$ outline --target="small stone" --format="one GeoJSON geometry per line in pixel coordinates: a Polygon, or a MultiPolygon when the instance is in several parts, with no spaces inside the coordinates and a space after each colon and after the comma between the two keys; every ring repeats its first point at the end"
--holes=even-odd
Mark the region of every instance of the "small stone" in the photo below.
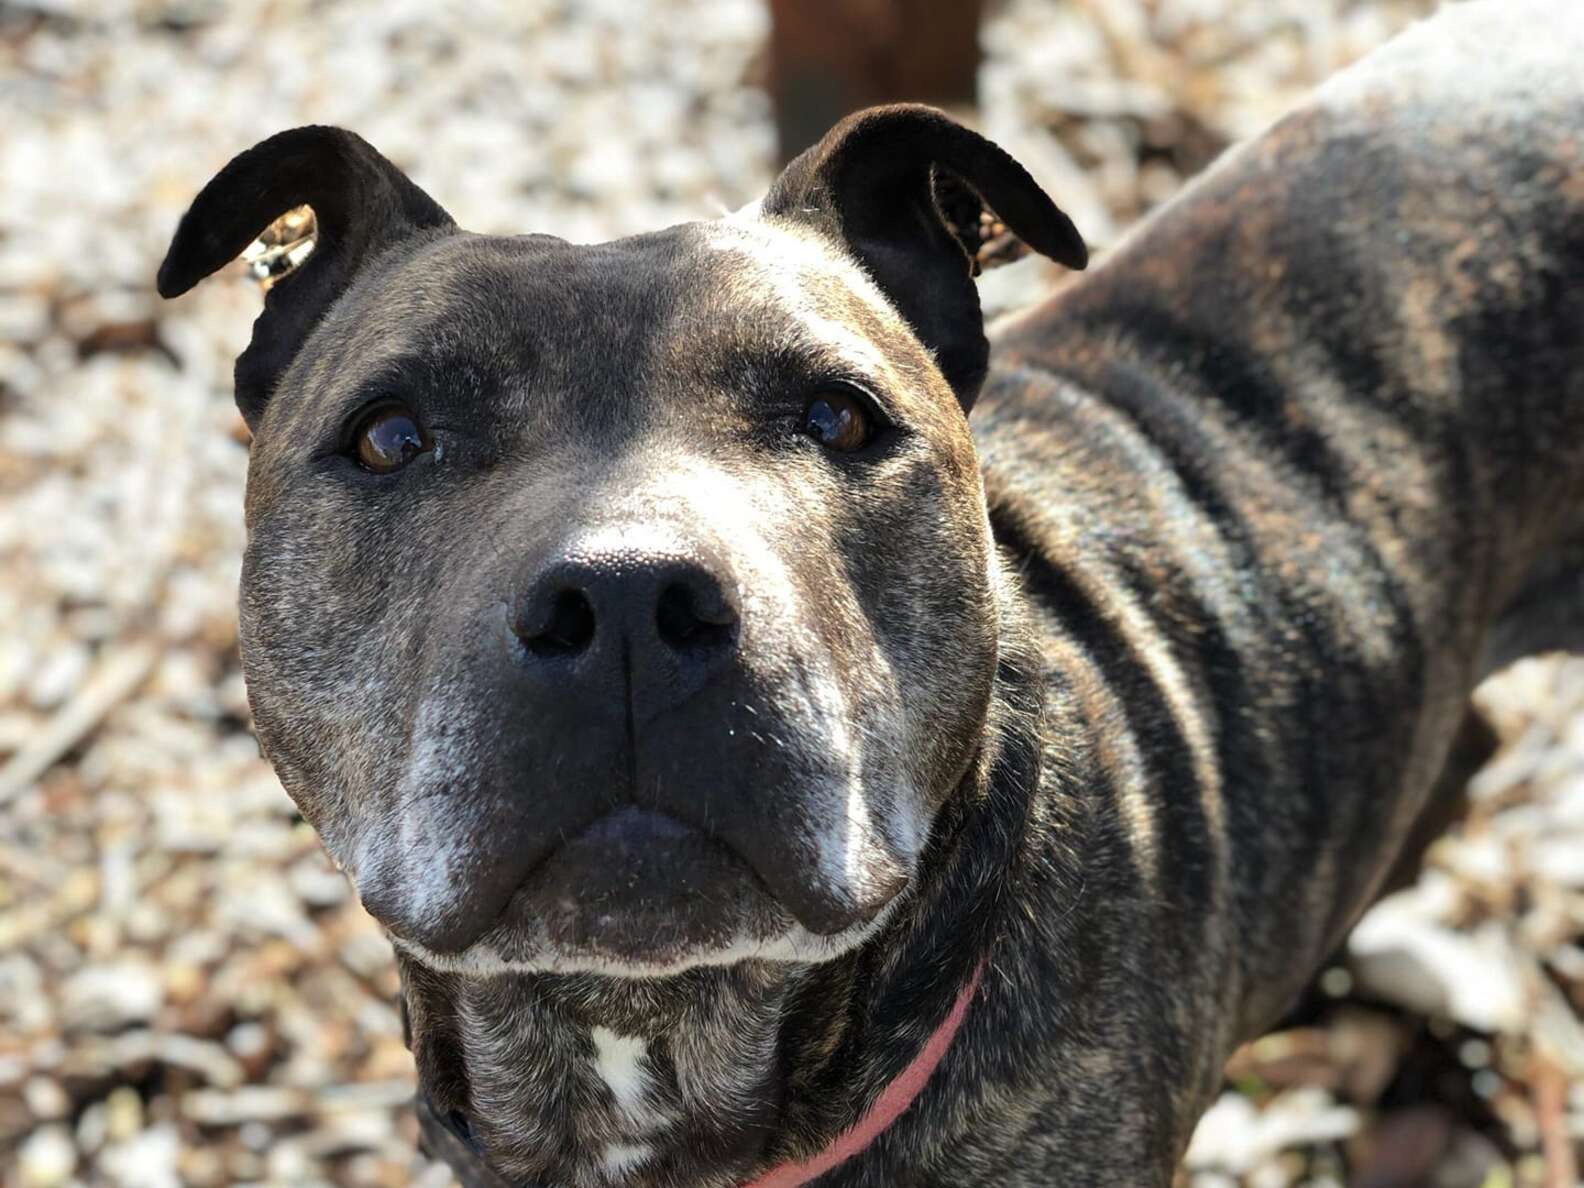
{"type": "Polygon", "coordinates": [[[208,1147],[188,1147],[180,1154],[179,1169],[184,1183],[192,1188],[218,1188],[225,1183],[225,1162],[220,1153],[208,1147]]]}
{"type": "Polygon", "coordinates": [[[1532,851],[1528,856],[1528,864],[1533,873],[1566,887],[1584,890],[1584,830],[1556,834],[1536,841],[1532,851]]]}
{"type": "Polygon", "coordinates": [[[303,1145],[306,1151],[319,1159],[338,1158],[359,1151],[377,1150],[392,1134],[394,1128],[389,1112],[359,1111],[335,1115],[325,1120],[324,1125],[303,1145]]]}
{"type": "Polygon", "coordinates": [[[316,851],[293,865],[288,876],[291,887],[301,901],[311,908],[325,908],[341,904],[350,897],[350,888],[344,875],[331,868],[320,852],[316,851]]]}
{"type": "Polygon", "coordinates": [[[1424,920],[1382,910],[1384,904],[1361,921],[1348,941],[1351,967],[1359,987],[1369,994],[1422,1014],[1443,1015],[1476,1030],[1522,1034],[1529,1016],[1528,998],[1521,976],[1522,964],[1499,924],[1482,925],[1470,935],[1424,920]]]}
{"type": "Polygon", "coordinates": [[[91,1156],[97,1153],[107,1140],[108,1134],[108,1108],[104,1102],[94,1102],[83,1111],[76,1128],[76,1142],[79,1152],[85,1156],[91,1156]]]}
{"type": "Polygon", "coordinates": [[[269,1147],[266,1154],[269,1176],[272,1182],[284,1184],[303,1184],[314,1179],[315,1164],[301,1142],[295,1139],[275,1140],[269,1147]]]}
{"type": "Polygon", "coordinates": [[[269,1030],[256,1022],[245,1022],[234,1027],[226,1037],[226,1046],[237,1059],[248,1078],[264,1076],[273,1053],[273,1047],[269,1030]]]}
{"type": "Polygon", "coordinates": [[[15,342],[31,342],[43,337],[50,328],[50,313],[48,301],[40,295],[28,293],[8,292],[0,290],[0,340],[15,342]]]}
{"type": "Polygon", "coordinates": [[[180,1146],[176,1129],[168,1124],[160,1124],[140,1131],[124,1142],[107,1146],[99,1161],[112,1182],[123,1188],[181,1188],[178,1169],[180,1146]]]}
{"type": "Polygon", "coordinates": [[[36,710],[51,709],[63,703],[82,682],[92,662],[87,647],[75,645],[55,649],[47,655],[29,683],[27,694],[29,704],[36,710]]]}
{"type": "Polygon", "coordinates": [[[27,1081],[23,1089],[24,1102],[35,1118],[46,1120],[55,1120],[64,1117],[70,1109],[71,1100],[57,1080],[42,1076],[35,1076],[27,1081]]]}
{"type": "Polygon", "coordinates": [[[22,1145],[18,1154],[18,1169],[21,1188],[53,1188],[68,1183],[77,1167],[77,1152],[67,1128],[62,1125],[49,1125],[36,1130],[22,1145]]]}
{"type": "Polygon", "coordinates": [[[118,1142],[129,1139],[144,1127],[144,1111],[143,1102],[137,1091],[127,1086],[121,1086],[111,1092],[106,1101],[107,1111],[107,1134],[110,1140],[118,1142]]]}
{"type": "Polygon", "coordinates": [[[99,1031],[114,1031],[130,1024],[148,1022],[157,1014],[165,999],[161,976],[147,961],[127,960],[110,964],[88,966],[71,977],[63,986],[63,1011],[68,1026],[99,1031]]]}

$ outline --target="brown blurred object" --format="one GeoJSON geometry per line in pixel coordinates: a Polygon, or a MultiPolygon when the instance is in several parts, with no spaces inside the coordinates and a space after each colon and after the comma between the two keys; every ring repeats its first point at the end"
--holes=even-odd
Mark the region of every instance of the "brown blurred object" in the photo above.
{"type": "Polygon", "coordinates": [[[1350,1188],[1409,1188],[1430,1182],[1442,1158],[1451,1146],[1455,1135],[1455,1122],[1451,1115],[1439,1106],[1417,1106],[1395,1111],[1385,1116],[1370,1135],[1356,1144],[1359,1149],[1354,1156],[1355,1168],[1350,1188]]]}
{"type": "Polygon", "coordinates": [[[1306,1026],[1268,1034],[1239,1048],[1228,1061],[1226,1075],[1231,1082],[1256,1082],[1264,1090],[1279,1090],[1305,1085],[1317,1085],[1354,1104],[1368,1106],[1376,1103],[1398,1070],[1412,1039],[1403,1025],[1382,1012],[1346,1006],[1323,1026],[1306,1026]]]}
{"type": "Polygon", "coordinates": [[[981,52],[978,33],[984,0],[962,0],[952,3],[915,0],[769,0],[772,19],[770,81],[781,158],[784,163],[818,139],[842,116],[867,105],[903,101],[924,101],[948,106],[973,104],[981,52]]]}

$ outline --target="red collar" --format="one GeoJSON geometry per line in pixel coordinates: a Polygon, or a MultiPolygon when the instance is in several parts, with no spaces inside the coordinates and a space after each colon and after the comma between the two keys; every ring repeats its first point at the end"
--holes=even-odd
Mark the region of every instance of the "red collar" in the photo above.
{"type": "MultiPolygon", "coordinates": [[[[948,1051],[965,1018],[987,963],[983,959],[958,993],[950,1010],[902,1072],[885,1088],[857,1123],[837,1136],[827,1147],[805,1161],[778,1164],[747,1183],[742,1188],[799,1188],[865,1150],[913,1105],[948,1051]]],[[[510,1184],[487,1167],[463,1120],[440,1116],[420,1090],[416,1107],[428,1153],[448,1163],[464,1188],[512,1188],[510,1184]]]]}
{"type": "Polygon", "coordinates": [[[864,1150],[892,1125],[914,1102],[947,1052],[964,1020],[985,968],[983,959],[975,968],[969,980],[959,991],[951,1009],[909,1064],[885,1089],[855,1125],[840,1134],[822,1151],[805,1161],[778,1165],[747,1184],[744,1188],[794,1188],[806,1184],[864,1150]]]}

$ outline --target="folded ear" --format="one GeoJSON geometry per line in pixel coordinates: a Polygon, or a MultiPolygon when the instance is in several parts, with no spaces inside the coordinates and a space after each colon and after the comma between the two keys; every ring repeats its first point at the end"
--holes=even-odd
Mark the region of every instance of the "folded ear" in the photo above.
{"type": "Polygon", "coordinates": [[[940,170],[971,189],[1029,247],[1073,269],[1087,264],[1087,248],[1071,221],[1039,187],[1025,169],[1000,148],[932,107],[908,104],[870,108],[849,116],[786,167],[761,204],[761,214],[810,221],[840,241],[865,267],[935,357],[966,411],[971,407],[987,368],[988,353],[970,256],[938,204],[936,188],[940,170]]]}
{"type": "Polygon", "coordinates": [[[167,299],[181,294],[236,257],[274,218],[304,203],[315,211],[316,240],[313,252],[303,264],[270,288],[247,349],[238,358],[235,370],[236,401],[250,426],[255,425],[275,384],[316,325],[363,265],[384,248],[421,230],[454,226],[446,212],[381,154],[354,133],[336,127],[308,126],[279,133],[236,157],[204,187],[181,220],[158,274],[158,292],[167,299]]]}

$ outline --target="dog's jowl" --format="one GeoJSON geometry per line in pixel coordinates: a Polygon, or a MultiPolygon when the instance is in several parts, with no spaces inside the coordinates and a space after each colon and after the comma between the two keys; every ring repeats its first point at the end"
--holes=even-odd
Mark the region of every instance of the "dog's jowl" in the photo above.
{"type": "Polygon", "coordinates": [[[259,737],[282,780],[396,945],[428,1141],[472,1184],[1165,1185],[1232,1046],[1278,1016],[1368,902],[1431,796],[1480,675],[1514,655],[1584,643],[1584,347],[1584,9],[1528,2],[1461,5],[1338,79],[1264,137],[1238,150],[1095,269],[986,338],[964,241],[940,212],[940,185],[967,186],[1030,247],[1078,270],[1087,256],[1074,226],[1005,152],[929,108],[876,108],[842,122],[743,212],[607,244],[470,234],[371,146],[342,129],[307,127],[273,136],[225,166],[182,219],[158,282],[173,297],[231,260],[268,221],[300,202],[315,208],[320,238],[308,262],[272,288],[236,372],[236,396],[252,432],[242,604],[243,656],[259,737]]]}

